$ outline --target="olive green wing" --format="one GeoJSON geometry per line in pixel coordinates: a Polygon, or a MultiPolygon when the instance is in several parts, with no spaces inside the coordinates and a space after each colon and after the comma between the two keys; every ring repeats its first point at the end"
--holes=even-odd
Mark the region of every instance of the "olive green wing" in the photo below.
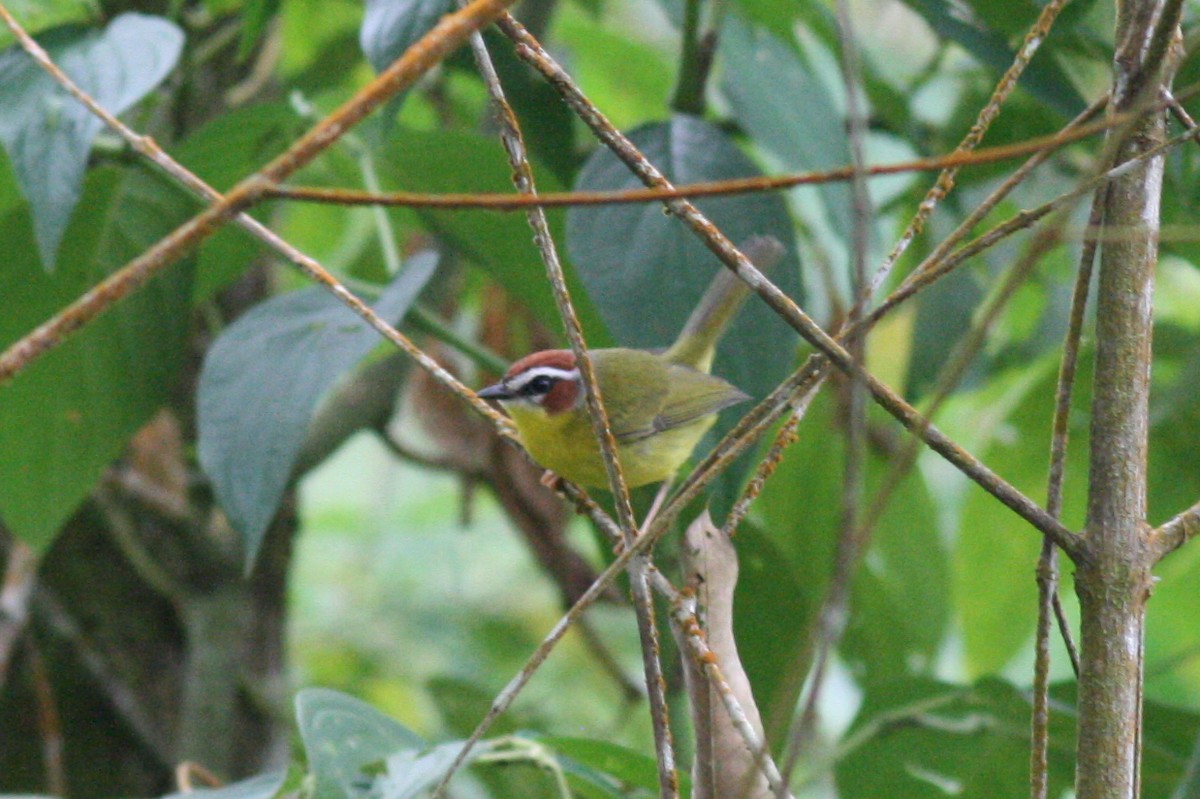
{"type": "Polygon", "coordinates": [[[678,428],[716,413],[725,408],[747,400],[749,396],[723,379],[676,364],[671,364],[667,367],[669,389],[658,412],[654,415],[649,427],[639,430],[630,438],[622,438],[622,443],[630,443],[658,433],[678,428]]]}
{"type": "Polygon", "coordinates": [[[604,387],[605,403],[614,436],[620,444],[628,444],[645,438],[656,433],[655,422],[669,395],[668,363],[658,355],[645,351],[622,348],[594,350],[592,355],[599,382],[604,387]]]}

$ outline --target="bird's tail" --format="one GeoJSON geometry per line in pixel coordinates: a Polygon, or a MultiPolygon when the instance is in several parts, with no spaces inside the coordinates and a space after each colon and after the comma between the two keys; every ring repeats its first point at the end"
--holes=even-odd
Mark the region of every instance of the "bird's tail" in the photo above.
{"type": "MultiPolygon", "coordinates": [[[[667,359],[706,372],[710,370],[717,343],[729,324],[749,295],[751,290],[732,270],[722,267],[690,316],[676,340],[663,354],[667,359]]],[[[767,235],[749,237],[741,246],[741,250],[760,272],[767,272],[779,262],[785,253],[783,245],[774,237],[767,235]]]]}

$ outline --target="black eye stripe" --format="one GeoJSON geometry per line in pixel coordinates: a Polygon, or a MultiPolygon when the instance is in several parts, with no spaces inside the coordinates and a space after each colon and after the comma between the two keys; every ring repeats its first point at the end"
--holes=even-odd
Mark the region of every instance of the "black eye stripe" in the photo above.
{"type": "Polygon", "coordinates": [[[537,375],[530,380],[520,389],[519,393],[526,396],[535,396],[547,394],[553,387],[558,379],[547,375],[537,375]]]}

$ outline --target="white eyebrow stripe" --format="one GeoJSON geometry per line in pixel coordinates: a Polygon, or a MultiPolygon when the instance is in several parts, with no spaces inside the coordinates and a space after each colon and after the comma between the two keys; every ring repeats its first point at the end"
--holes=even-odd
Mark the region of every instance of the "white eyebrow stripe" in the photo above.
{"type": "Polygon", "coordinates": [[[576,380],[580,378],[580,373],[578,369],[566,370],[548,366],[537,366],[522,372],[510,379],[508,383],[509,389],[515,392],[520,391],[533,380],[539,377],[544,376],[565,380],[576,380]]]}

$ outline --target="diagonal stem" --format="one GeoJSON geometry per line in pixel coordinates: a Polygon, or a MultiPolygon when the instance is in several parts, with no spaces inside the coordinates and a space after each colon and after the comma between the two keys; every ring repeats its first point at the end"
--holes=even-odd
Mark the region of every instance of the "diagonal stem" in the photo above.
{"type": "MultiPolygon", "coordinates": [[[[526,213],[550,280],[556,301],[583,379],[590,417],[614,496],[624,545],[630,547],[637,535],[628,489],[616,454],[616,445],[589,352],[567,288],[560,260],[550,232],[544,209],[532,206],[526,213]]],[[[631,561],[630,576],[655,742],[662,799],[677,799],[678,783],[661,662],[658,632],[647,574],[650,564],[648,556],[642,555],[631,561]]],[[[470,37],[472,50],[490,96],[518,191],[523,194],[536,195],[536,184],[516,116],[508,102],[482,36],[477,32],[470,37]]]]}

